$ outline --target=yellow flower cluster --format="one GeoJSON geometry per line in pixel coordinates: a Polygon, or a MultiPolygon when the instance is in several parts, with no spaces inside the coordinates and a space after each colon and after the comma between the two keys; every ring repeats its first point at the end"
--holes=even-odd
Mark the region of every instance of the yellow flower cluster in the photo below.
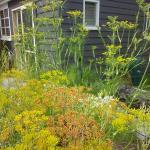
{"type": "Polygon", "coordinates": [[[19,71],[15,69],[10,69],[12,70],[8,70],[8,71],[3,73],[1,76],[2,79],[13,77],[12,78],[20,79],[24,79],[26,76],[24,72],[23,71],[19,71]]]}
{"type": "Polygon", "coordinates": [[[118,50],[122,48],[122,46],[121,45],[117,45],[111,44],[112,45],[108,45],[106,46],[107,50],[107,51],[103,53],[109,60],[109,56],[111,59],[118,51],[118,50]]]}
{"type": "Polygon", "coordinates": [[[26,134],[26,132],[33,132],[37,130],[40,130],[41,127],[45,125],[47,120],[48,120],[48,117],[44,115],[45,114],[41,111],[37,111],[35,110],[33,111],[25,111],[20,114],[16,116],[14,121],[15,125],[14,126],[16,131],[22,135],[26,134]]]}
{"type": "Polygon", "coordinates": [[[68,80],[66,75],[61,71],[57,70],[52,70],[50,71],[49,71],[41,75],[40,78],[43,80],[45,80],[51,83],[52,84],[57,85],[64,84],[68,84],[69,82],[69,80],[68,80]]]}
{"type": "Polygon", "coordinates": [[[126,20],[127,21],[120,21],[120,27],[121,27],[125,29],[131,30],[136,28],[137,26],[137,24],[132,23],[126,20]]]}
{"type": "Polygon", "coordinates": [[[144,109],[146,108],[141,108],[143,109],[137,109],[139,110],[133,109],[129,109],[129,112],[133,115],[135,116],[136,120],[136,126],[137,130],[143,130],[140,132],[146,132],[146,134],[150,135],[150,108],[144,109]]]}
{"type": "Polygon", "coordinates": [[[72,11],[69,11],[66,13],[72,17],[81,17],[82,13],[80,12],[82,11],[76,10],[72,11]]]}
{"type": "MultiPolygon", "coordinates": [[[[148,112],[148,109],[145,110],[143,109],[138,110],[140,109],[136,110],[138,109],[129,109],[129,112],[132,114],[137,118],[138,118],[142,121],[149,121],[150,124],[150,114],[149,116],[150,110],[148,112]]],[[[150,108],[149,107],[149,109],[150,109],[150,108]]]]}
{"type": "Polygon", "coordinates": [[[9,147],[4,150],[25,150],[29,149],[30,150],[34,149],[43,150],[56,150],[56,145],[58,144],[59,140],[58,138],[52,135],[51,134],[49,130],[47,129],[43,129],[45,130],[42,130],[38,132],[34,132],[26,133],[23,137],[22,135],[22,140],[20,144],[16,144],[15,147],[9,147]]]}
{"type": "Polygon", "coordinates": [[[116,113],[116,117],[112,122],[113,127],[119,132],[123,132],[129,130],[130,126],[133,122],[135,117],[134,116],[129,114],[123,113],[119,112],[121,113],[116,113]]]}
{"type": "MultiPolygon", "coordinates": [[[[59,140],[58,138],[51,134],[50,130],[46,127],[46,122],[48,121],[48,117],[44,115],[44,112],[40,111],[33,110],[31,111],[25,111],[20,114],[16,115],[14,121],[14,130],[19,136],[21,141],[20,142],[15,144],[15,146],[6,148],[5,150],[21,150],[32,149],[47,150],[45,149],[51,150],[55,150],[59,140]]],[[[10,128],[7,128],[3,130],[3,131],[0,135],[1,135],[0,137],[1,141],[5,142],[6,141],[9,139],[10,132],[10,128]]]]}
{"type": "Polygon", "coordinates": [[[119,56],[118,55],[117,60],[119,63],[123,63],[126,62],[126,59],[121,56],[119,56]]]}
{"type": "Polygon", "coordinates": [[[137,24],[135,24],[126,20],[127,21],[119,21],[117,16],[111,17],[113,16],[109,16],[108,19],[109,20],[106,24],[107,27],[114,31],[116,31],[122,28],[124,29],[131,30],[135,29],[137,26],[137,24]]]}

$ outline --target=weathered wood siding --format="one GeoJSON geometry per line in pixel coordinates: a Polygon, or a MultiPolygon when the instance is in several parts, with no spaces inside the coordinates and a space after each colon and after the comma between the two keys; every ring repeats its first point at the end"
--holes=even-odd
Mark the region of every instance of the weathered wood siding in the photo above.
{"type": "MultiPolygon", "coordinates": [[[[101,26],[107,22],[107,17],[110,16],[119,16],[117,17],[121,20],[127,20],[134,23],[135,22],[137,13],[139,9],[138,5],[136,4],[136,0],[99,0],[100,2],[100,18],[99,22],[101,26]]],[[[63,15],[64,21],[62,27],[65,35],[70,33],[71,21],[68,17],[67,13],[65,12],[72,10],[78,10],[83,11],[83,0],[67,0],[65,4],[63,10],[63,15]]],[[[87,61],[92,55],[91,46],[96,45],[98,48],[97,52],[99,56],[100,55],[101,55],[102,50],[104,50],[104,48],[102,43],[100,40],[98,33],[98,31],[94,30],[96,31],[90,31],[88,37],[86,41],[85,48],[85,57],[87,61]]],[[[53,36],[53,31],[50,26],[44,26],[40,28],[39,31],[48,31],[46,37],[47,41],[48,39],[50,41],[46,44],[43,40],[43,43],[41,40],[41,49],[45,49],[51,51],[50,49],[50,45],[51,41],[54,37],[53,36]]],[[[39,6],[39,10],[38,8],[35,13],[37,17],[48,17],[46,16],[52,17],[52,13],[50,12],[43,12],[41,8],[44,6],[44,0],[37,0],[37,5],[39,6]]],[[[21,5],[20,4],[20,0],[12,0],[9,4],[10,11],[17,6],[21,5]]],[[[139,18],[139,22],[141,26],[141,30],[145,25],[145,19],[143,15],[141,14],[139,18]]],[[[104,40],[108,40],[107,37],[109,33],[108,31],[103,30],[102,32],[104,40]]],[[[125,35],[123,41],[123,46],[125,47],[127,43],[127,39],[128,33],[125,33],[125,35]]],[[[58,16],[59,14],[59,9],[58,11],[58,16]]],[[[12,19],[11,22],[12,24],[12,19]]]]}
{"type": "MultiPolygon", "coordinates": [[[[100,0],[100,18],[99,22],[101,26],[107,22],[107,17],[110,16],[118,16],[119,20],[127,20],[134,23],[136,19],[137,14],[139,9],[138,5],[137,5],[135,0],[100,0]]],[[[86,60],[92,56],[91,51],[91,46],[96,45],[98,48],[98,54],[101,54],[102,50],[104,49],[103,46],[102,42],[100,42],[100,37],[99,39],[98,31],[94,30],[96,31],[90,31],[88,37],[86,41],[85,48],[85,56],[86,60]]],[[[70,19],[69,21],[68,16],[66,13],[67,11],[74,10],[78,10],[83,11],[83,0],[68,0],[65,5],[64,10],[64,15],[63,13],[64,18],[64,22],[63,26],[64,32],[70,32],[70,28],[71,24],[70,19]]],[[[139,20],[140,25],[141,23],[141,28],[143,28],[142,25],[144,25],[144,16],[142,15],[140,15],[139,20]]],[[[103,29],[102,34],[103,32],[103,37],[105,40],[107,39],[108,31],[104,31],[103,29]]],[[[125,33],[125,36],[123,41],[123,45],[125,46],[127,42],[127,33],[125,33]]]]}
{"type": "MultiPolygon", "coordinates": [[[[45,34],[45,39],[42,41],[41,42],[40,47],[41,45],[41,49],[52,51],[54,50],[50,49],[51,47],[52,40],[56,38],[55,35],[54,30],[52,26],[53,25],[48,24],[50,25],[47,24],[45,25],[40,26],[38,30],[41,32],[44,32],[45,34]]],[[[44,0],[43,1],[41,0],[37,0],[36,4],[38,7],[38,9],[36,11],[36,17],[39,18],[44,18],[42,17],[46,18],[45,17],[49,18],[53,18],[53,12],[52,11],[48,11],[46,12],[42,10],[44,9],[42,9],[45,5],[45,4],[44,0]]],[[[54,13],[56,13],[57,18],[59,15],[59,10],[56,10],[54,13]]]]}

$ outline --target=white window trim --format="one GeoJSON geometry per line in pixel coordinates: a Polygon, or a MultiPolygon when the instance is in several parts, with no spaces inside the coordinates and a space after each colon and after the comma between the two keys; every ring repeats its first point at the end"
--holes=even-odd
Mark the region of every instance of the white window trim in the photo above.
{"type": "MultiPolygon", "coordinates": [[[[8,3],[6,3],[1,6],[0,7],[0,11],[6,9],[8,9],[8,14],[9,24],[10,36],[6,36],[2,34],[2,30],[0,29],[1,34],[1,38],[0,39],[4,41],[12,41],[11,35],[11,31],[10,18],[10,14],[8,6],[8,3]]],[[[0,27],[1,25],[1,19],[0,21],[0,27]]]]}
{"type": "MultiPolygon", "coordinates": [[[[32,6],[33,3],[31,2],[29,3],[27,3],[21,6],[15,8],[11,10],[12,16],[12,20],[14,19],[14,17],[13,12],[18,10],[22,10],[21,11],[25,9],[30,6],[32,6]]],[[[34,14],[32,9],[32,27],[35,28],[34,19],[34,14]]],[[[36,42],[34,37],[33,39],[33,43],[34,47],[36,46],[36,42]]],[[[23,17],[21,12],[21,22],[23,22],[23,17]]],[[[22,32],[24,32],[23,27],[22,25],[22,32]]],[[[13,23],[13,27],[14,26],[14,22],[12,21],[13,23]]],[[[14,34],[14,31],[13,32],[14,34]]]]}
{"type": "Polygon", "coordinates": [[[100,15],[100,0],[83,0],[83,24],[87,30],[98,30],[100,15]],[[95,3],[96,5],[96,26],[87,26],[85,20],[85,3],[88,2],[95,3]]]}
{"type": "Polygon", "coordinates": [[[32,6],[32,2],[25,4],[20,6],[13,9],[12,8],[12,12],[18,10],[18,9],[23,10],[27,8],[28,6],[32,6]]]}
{"type": "MultiPolygon", "coordinates": [[[[27,3],[23,5],[22,5],[11,10],[12,16],[12,24],[14,27],[14,21],[13,23],[14,17],[14,16],[13,12],[18,10],[22,10],[21,11],[25,9],[29,6],[32,6],[32,2],[28,3],[27,3]]],[[[33,14],[33,10],[32,13],[32,26],[34,27],[33,14]]],[[[22,13],[21,14],[21,22],[23,22],[22,13]]],[[[23,30],[23,25],[22,27],[22,32],[23,30]]],[[[14,29],[14,28],[13,27],[13,29],[14,29]]],[[[13,32],[14,34],[14,31],[13,32]]]]}

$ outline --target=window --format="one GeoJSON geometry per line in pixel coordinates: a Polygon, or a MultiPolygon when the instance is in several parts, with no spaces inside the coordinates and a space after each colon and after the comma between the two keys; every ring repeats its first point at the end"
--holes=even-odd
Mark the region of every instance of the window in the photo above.
{"type": "MultiPolygon", "coordinates": [[[[21,38],[21,37],[25,37],[21,35],[26,35],[23,33],[27,33],[29,32],[34,28],[33,13],[32,3],[28,3],[24,5],[23,5],[12,10],[12,14],[13,30],[13,34],[18,36],[15,37],[17,37],[16,41],[20,42],[21,38]]],[[[36,46],[35,39],[34,35],[31,40],[31,35],[27,40],[29,41],[25,41],[30,45],[32,43],[34,47],[36,46]]],[[[30,49],[26,49],[28,50],[25,50],[26,54],[27,54],[31,53],[30,49]]],[[[19,51],[16,46],[15,51],[16,49],[16,54],[19,51]]],[[[17,44],[17,43],[18,42],[14,43],[17,44]]]]}
{"type": "Polygon", "coordinates": [[[33,19],[33,12],[32,10],[28,10],[27,7],[29,4],[28,5],[24,5],[15,9],[12,10],[13,26],[13,34],[19,33],[18,32],[18,28],[19,30],[21,26],[22,33],[26,32],[24,30],[28,27],[30,28],[34,26],[33,19]]]}
{"type": "Polygon", "coordinates": [[[99,20],[100,4],[100,0],[84,0],[83,11],[83,23],[85,27],[89,30],[97,30],[97,26],[99,26],[99,20]]]}
{"type": "Polygon", "coordinates": [[[9,12],[8,5],[3,5],[0,9],[0,28],[1,36],[1,40],[11,41],[11,34],[10,25],[9,12]]]}

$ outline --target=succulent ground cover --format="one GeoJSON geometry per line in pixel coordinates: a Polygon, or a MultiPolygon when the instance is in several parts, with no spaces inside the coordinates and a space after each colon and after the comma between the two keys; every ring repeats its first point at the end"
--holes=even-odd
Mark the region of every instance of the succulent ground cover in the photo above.
{"type": "Polygon", "coordinates": [[[150,143],[149,139],[150,129],[150,112],[149,108],[144,108],[136,109],[130,108],[116,98],[108,96],[103,97],[102,94],[93,95],[88,92],[90,89],[83,87],[71,87],[67,85],[68,83],[67,77],[60,71],[54,71],[43,74],[39,80],[36,79],[28,80],[22,72],[13,70],[6,73],[1,76],[1,81],[9,77],[14,78],[14,82],[15,86],[6,87],[2,85],[0,87],[0,149],[5,150],[27,150],[25,149],[34,150],[54,150],[58,149],[63,150],[90,150],[95,149],[100,150],[125,149],[132,149],[147,150],[150,143]]]}

